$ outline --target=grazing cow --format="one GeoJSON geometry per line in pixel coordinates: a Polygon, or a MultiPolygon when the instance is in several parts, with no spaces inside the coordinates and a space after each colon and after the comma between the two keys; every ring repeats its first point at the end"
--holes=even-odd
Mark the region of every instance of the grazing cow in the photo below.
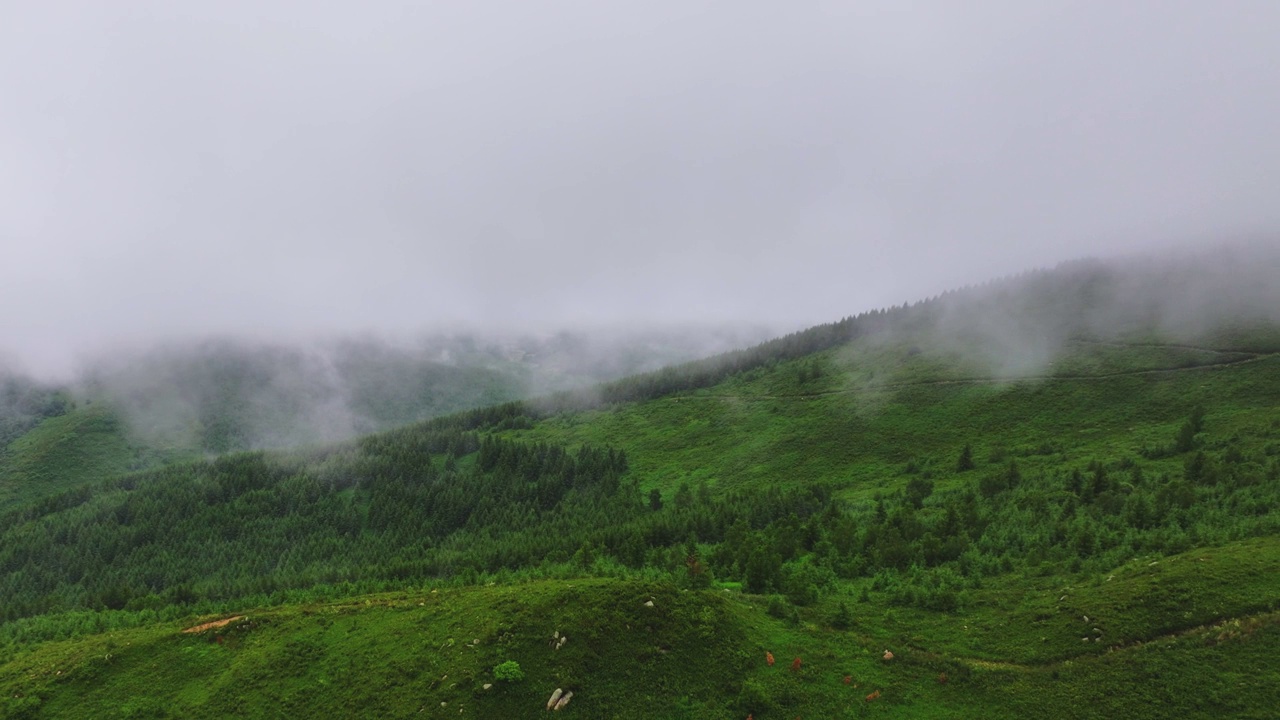
{"type": "Polygon", "coordinates": [[[883,661],[892,661],[894,658],[894,654],[890,651],[886,649],[884,652],[883,657],[883,661]]]}
{"type": "Polygon", "coordinates": [[[546,705],[548,711],[552,710],[560,699],[563,691],[558,687],[551,696],[546,705]]]}
{"type": "Polygon", "coordinates": [[[851,675],[846,675],[843,679],[844,684],[848,685],[852,683],[852,679],[851,675]]]}
{"type": "Polygon", "coordinates": [[[878,699],[881,695],[881,691],[877,690],[865,696],[865,702],[870,702],[878,699]]]}
{"type": "Polygon", "coordinates": [[[573,691],[568,691],[570,692],[565,693],[556,704],[554,708],[555,711],[558,711],[565,707],[570,701],[573,695],[573,691]]]}
{"type": "Polygon", "coordinates": [[[792,664],[790,669],[794,672],[800,670],[802,663],[801,658],[797,656],[794,660],[792,664]]]}
{"type": "Polygon", "coordinates": [[[773,666],[775,663],[775,658],[771,652],[766,652],[766,661],[769,666],[773,666]]]}
{"type": "Polygon", "coordinates": [[[941,672],[937,679],[938,683],[945,685],[950,680],[945,672],[941,672]]]}

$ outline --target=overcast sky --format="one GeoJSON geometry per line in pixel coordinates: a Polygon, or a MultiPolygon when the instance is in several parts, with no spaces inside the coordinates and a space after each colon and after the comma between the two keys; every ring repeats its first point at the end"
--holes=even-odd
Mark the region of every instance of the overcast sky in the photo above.
{"type": "Polygon", "coordinates": [[[462,325],[511,328],[685,320],[764,322],[796,327],[939,293],[945,288],[1066,259],[1280,230],[1280,3],[1232,1],[969,2],[539,2],[23,1],[0,1],[0,347],[38,369],[66,366],[77,352],[109,342],[231,332],[271,336],[362,330],[393,332],[462,325]]]}

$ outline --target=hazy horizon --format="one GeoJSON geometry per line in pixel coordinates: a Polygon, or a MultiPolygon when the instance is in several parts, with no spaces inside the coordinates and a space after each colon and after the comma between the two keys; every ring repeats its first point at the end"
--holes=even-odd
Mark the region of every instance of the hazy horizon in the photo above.
{"type": "Polygon", "coordinates": [[[354,335],[406,338],[433,332],[546,333],[569,328],[717,326],[795,329],[1065,260],[1280,237],[1280,93],[1279,7],[1267,2],[985,3],[860,4],[658,3],[629,8],[581,3],[462,5],[379,1],[347,9],[291,2],[174,5],[162,2],[29,4],[0,9],[0,237],[0,358],[43,376],[66,375],[86,354],[215,336],[285,340],[354,335]]]}

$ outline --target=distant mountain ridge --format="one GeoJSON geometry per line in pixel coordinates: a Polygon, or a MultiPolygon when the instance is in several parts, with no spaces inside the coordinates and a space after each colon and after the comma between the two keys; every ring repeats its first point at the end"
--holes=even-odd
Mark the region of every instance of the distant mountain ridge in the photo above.
{"type": "MultiPolygon", "coordinates": [[[[1123,258],[1118,260],[1079,259],[955,289],[914,303],[868,311],[739,349],[603,383],[596,387],[558,393],[520,404],[528,413],[543,414],[660,397],[714,385],[731,376],[826,350],[864,336],[881,336],[890,340],[912,337],[956,349],[963,345],[972,360],[994,374],[1014,377],[1041,369],[1072,340],[1156,339],[1162,342],[1206,343],[1215,349],[1273,352],[1280,347],[1280,245],[1236,245],[1218,253],[1205,252],[1123,258]]],[[[495,410],[481,408],[472,414],[479,420],[495,410]]]]}
{"type": "Polygon", "coordinates": [[[107,356],[93,363],[72,383],[39,381],[12,370],[0,370],[0,506],[57,491],[85,480],[211,454],[331,442],[550,391],[577,387],[690,358],[763,336],[763,330],[746,328],[679,328],[598,333],[564,332],[539,336],[436,335],[409,343],[357,337],[307,345],[215,338],[193,343],[161,345],[129,354],[107,356]],[[72,467],[65,458],[80,458],[72,467]]]}

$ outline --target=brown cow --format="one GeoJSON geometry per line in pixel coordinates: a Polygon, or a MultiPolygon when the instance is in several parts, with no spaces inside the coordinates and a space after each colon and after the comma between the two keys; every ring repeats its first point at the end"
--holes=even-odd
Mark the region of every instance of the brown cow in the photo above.
{"type": "Polygon", "coordinates": [[[773,666],[775,663],[775,659],[772,653],[767,651],[766,654],[766,661],[769,666],[773,666]]]}
{"type": "Polygon", "coordinates": [[[873,701],[877,699],[881,696],[881,691],[877,690],[866,696],[865,701],[869,702],[873,701]]]}
{"type": "Polygon", "coordinates": [[[801,658],[797,656],[794,660],[791,666],[791,670],[794,672],[800,670],[802,663],[801,658]]]}

